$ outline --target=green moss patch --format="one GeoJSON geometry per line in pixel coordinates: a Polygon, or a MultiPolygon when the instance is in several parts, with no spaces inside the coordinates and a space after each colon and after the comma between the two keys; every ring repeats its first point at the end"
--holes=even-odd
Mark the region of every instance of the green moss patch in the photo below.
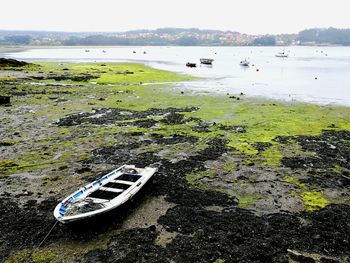
{"type": "Polygon", "coordinates": [[[306,207],[307,211],[312,211],[323,208],[329,204],[329,200],[325,199],[322,193],[317,191],[309,191],[307,192],[303,192],[301,195],[301,197],[306,207]]]}
{"type": "Polygon", "coordinates": [[[298,179],[294,177],[288,176],[286,176],[282,179],[285,181],[292,184],[296,185],[301,188],[304,188],[305,186],[305,184],[304,183],[300,183],[298,179]]]}
{"type": "Polygon", "coordinates": [[[53,261],[57,258],[57,255],[51,251],[47,249],[31,249],[33,250],[28,249],[24,249],[19,251],[18,251],[5,261],[5,263],[49,263],[53,261]]]}

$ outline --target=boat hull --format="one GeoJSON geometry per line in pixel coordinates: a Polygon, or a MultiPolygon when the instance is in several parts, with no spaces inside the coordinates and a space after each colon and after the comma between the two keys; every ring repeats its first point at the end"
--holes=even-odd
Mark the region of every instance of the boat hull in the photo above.
{"type": "Polygon", "coordinates": [[[203,64],[208,65],[212,65],[212,61],[213,63],[214,59],[208,59],[202,58],[201,60],[200,58],[200,63],[203,64]]]}
{"type": "Polygon", "coordinates": [[[94,217],[114,210],[133,198],[144,186],[158,169],[149,167],[143,168],[137,168],[134,166],[123,166],[98,179],[92,183],[85,186],[67,197],[55,207],[54,214],[55,218],[62,223],[70,223],[94,217]],[[134,174],[126,173],[122,170],[126,168],[131,169],[137,169],[138,173],[134,174]],[[79,211],[86,209],[86,207],[91,210],[80,212],[79,211]]]}

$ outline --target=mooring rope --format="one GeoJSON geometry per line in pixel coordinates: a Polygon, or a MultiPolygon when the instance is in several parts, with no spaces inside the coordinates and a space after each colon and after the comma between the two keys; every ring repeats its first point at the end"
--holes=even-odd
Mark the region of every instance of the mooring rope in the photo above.
{"type": "Polygon", "coordinates": [[[45,241],[51,233],[59,221],[56,221],[55,223],[44,238],[37,247],[38,248],[42,247],[41,246],[45,241]]]}

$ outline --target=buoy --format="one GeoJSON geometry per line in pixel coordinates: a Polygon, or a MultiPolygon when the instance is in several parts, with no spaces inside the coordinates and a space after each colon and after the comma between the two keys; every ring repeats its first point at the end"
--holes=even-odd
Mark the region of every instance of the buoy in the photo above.
{"type": "Polygon", "coordinates": [[[256,69],[257,72],[259,72],[259,69],[256,69]]]}
{"type": "Polygon", "coordinates": [[[315,77],[315,81],[316,80],[319,78],[315,77]]]}

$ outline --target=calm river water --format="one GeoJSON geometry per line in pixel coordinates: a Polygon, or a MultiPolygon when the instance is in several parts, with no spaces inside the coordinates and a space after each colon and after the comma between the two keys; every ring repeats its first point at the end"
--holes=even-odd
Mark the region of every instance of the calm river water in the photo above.
{"type": "Polygon", "coordinates": [[[238,94],[242,92],[251,96],[260,96],[288,101],[292,100],[324,104],[334,104],[350,106],[350,47],[304,47],[294,46],[292,47],[105,47],[71,48],[33,49],[21,52],[4,54],[8,57],[30,61],[113,62],[127,61],[134,62],[141,62],[156,68],[189,74],[205,78],[206,79],[189,83],[176,84],[184,88],[207,92],[238,94]],[[210,58],[215,59],[211,67],[200,65],[199,58],[210,58]],[[251,67],[241,67],[238,62],[246,58],[251,62],[251,67]],[[278,58],[274,55],[283,50],[289,53],[289,58],[278,58]],[[185,68],[186,62],[197,62],[197,68],[185,68]],[[91,52],[84,52],[87,48],[91,52]]]}

